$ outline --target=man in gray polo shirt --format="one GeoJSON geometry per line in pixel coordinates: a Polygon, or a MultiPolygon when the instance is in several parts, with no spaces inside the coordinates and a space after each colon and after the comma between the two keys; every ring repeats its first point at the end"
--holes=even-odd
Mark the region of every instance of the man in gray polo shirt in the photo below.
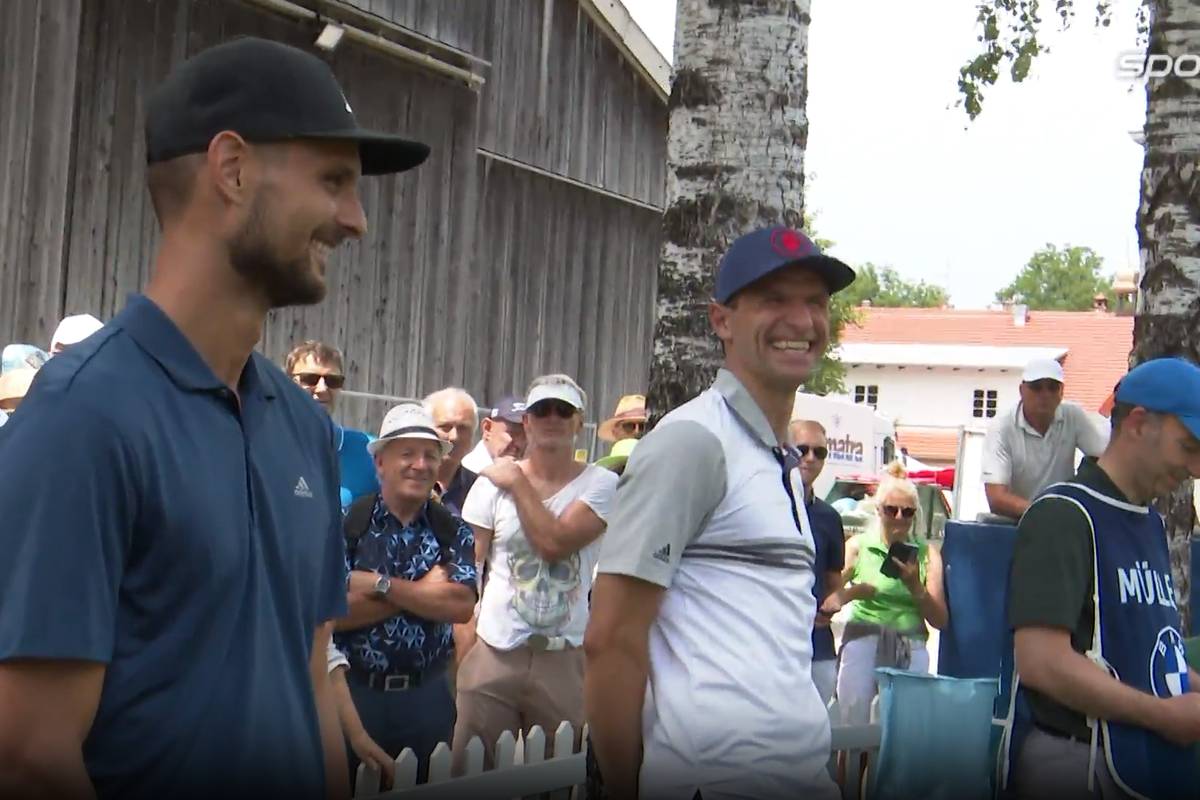
{"type": "Polygon", "coordinates": [[[1063,367],[1055,359],[1034,359],[1027,364],[1022,376],[1019,403],[993,420],[985,440],[983,459],[983,480],[989,505],[993,514],[1018,520],[1036,496],[1049,485],[1071,479],[1075,472],[1075,455],[1077,448],[1087,456],[1098,457],[1107,445],[1107,437],[1079,405],[1063,402],[1063,367]]]}
{"type": "Polygon", "coordinates": [[[802,232],[774,226],[739,237],[722,260],[708,317],[724,348],[724,364],[711,388],[664,417],[636,448],[621,479],[601,555],[586,638],[585,702],[600,780],[612,798],[676,799],[711,798],[837,798],[837,791],[826,770],[830,745],[829,718],[811,676],[814,593],[814,543],[806,512],[796,452],[786,442],[796,389],[809,375],[829,341],[829,296],[854,281],[852,269],[822,253],[802,232]]]}

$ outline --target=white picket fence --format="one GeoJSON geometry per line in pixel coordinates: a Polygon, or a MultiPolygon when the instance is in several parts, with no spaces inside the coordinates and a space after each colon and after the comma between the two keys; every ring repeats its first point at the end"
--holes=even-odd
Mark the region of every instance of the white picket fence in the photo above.
{"type": "MultiPolygon", "coordinates": [[[[506,730],[497,741],[495,767],[485,772],[483,768],[484,750],[482,741],[476,736],[467,746],[465,774],[456,778],[451,775],[452,754],[445,741],[436,747],[431,757],[427,783],[417,785],[418,759],[413,751],[407,748],[396,758],[395,781],[390,791],[380,794],[380,773],[363,765],[358,766],[354,798],[376,797],[380,800],[457,800],[466,796],[478,800],[505,800],[549,793],[553,800],[581,800],[586,776],[586,752],[575,749],[574,728],[565,720],[555,732],[551,757],[545,758],[546,733],[537,725],[519,739],[506,730]]],[[[838,754],[845,754],[846,776],[842,786],[843,800],[860,800],[860,786],[856,766],[865,754],[869,766],[878,750],[881,736],[874,705],[871,724],[863,725],[833,725],[832,732],[830,771],[836,776],[838,754]]],[[[840,719],[835,702],[830,710],[831,720],[840,719]]],[[[581,741],[586,748],[587,729],[585,725],[581,741]]]]}

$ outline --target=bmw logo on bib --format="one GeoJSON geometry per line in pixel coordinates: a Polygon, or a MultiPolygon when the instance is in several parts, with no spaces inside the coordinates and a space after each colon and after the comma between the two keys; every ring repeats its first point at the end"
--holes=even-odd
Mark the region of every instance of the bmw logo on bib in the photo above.
{"type": "Polygon", "coordinates": [[[1164,627],[1159,634],[1150,661],[1150,681],[1156,696],[1162,698],[1182,695],[1189,690],[1188,671],[1184,641],[1179,632],[1172,627],[1164,627]]]}

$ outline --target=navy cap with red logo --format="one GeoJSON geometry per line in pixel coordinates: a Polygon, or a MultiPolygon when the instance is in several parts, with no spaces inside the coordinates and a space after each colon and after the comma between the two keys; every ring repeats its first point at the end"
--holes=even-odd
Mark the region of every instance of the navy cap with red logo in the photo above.
{"type": "Polygon", "coordinates": [[[718,303],[727,304],[734,295],[754,282],[786,266],[799,265],[812,269],[826,284],[831,294],[846,288],[855,280],[855,272],[842,261],[822,253],[818,246],[802,231],[784,226],[774,226],[747,233],[735,240],[723,257],[718,272],[714,297],[718,303]]]}

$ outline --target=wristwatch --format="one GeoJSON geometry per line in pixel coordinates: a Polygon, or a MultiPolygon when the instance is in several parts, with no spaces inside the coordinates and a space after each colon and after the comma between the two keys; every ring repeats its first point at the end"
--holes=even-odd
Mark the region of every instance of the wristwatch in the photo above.
{"type": "Polygon", "coordinates": [[[377,579],[374,585],[374,591],[376,595],[384,597],[388,594],[391,583],[391,578],[386,575],[380,575],[377,579]]]}

